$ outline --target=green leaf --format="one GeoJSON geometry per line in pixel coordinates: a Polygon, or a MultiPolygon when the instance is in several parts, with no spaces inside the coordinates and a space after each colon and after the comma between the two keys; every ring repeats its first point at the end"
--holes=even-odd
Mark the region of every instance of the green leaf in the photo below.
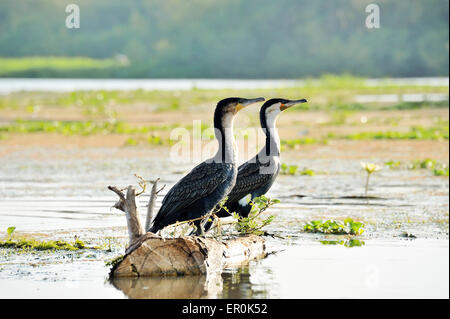
{"type": "Polygon", "coordinates": [[[17,227],[12,226],[7,228],[7,232],[9,237],[9,239],[11,239],[12,235],[16,228],[17,227]]]}

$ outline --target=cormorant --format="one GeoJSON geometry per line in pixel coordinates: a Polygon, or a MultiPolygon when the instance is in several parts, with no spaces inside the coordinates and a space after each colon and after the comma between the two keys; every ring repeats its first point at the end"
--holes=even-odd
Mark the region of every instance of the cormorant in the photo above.
{"type": "MultiPolygon", "coordinates": [[[[148,231],[155,233],[167,226],[174,223],[198,218],[207,214],[230,192],[235,184],[237,175],[237,166],[236,162],[237,154],[233,132],[233,123],[236,113],[243,108],[251,104],[264,101],[264,98],[248,99],[232,97],[219,101],[214,112],[214,118],[215,136],[219,143],[219,147],[218,151],[214,157],[200,164],[173,186],[163,199],[161,208],[153,221],[152,225],[148,231]]],[[[204,233],[199,221],[194,224],[197,226],[197,234],[204,233]]]]}
{"type": "MultiPolygon", "coordinates": [[[[278,175],[280,168],[280,162],[279,158],[280,152],[280,141],[276,127],[276,120],[279,114],[288,108],[300,103],[305,103],[307,99],[291,100],[276,98],[265,102],[260,111],[260,120],[261,126],[266,135],[266,141],[264,146],[261,150],[255,157],[243,164],[238,169],[238,174],[236,183],[232,191],[228,194],[228,198],[225,204],[230,213],[235,212],[243,217],[247,217],[251,210],[250,200],[265,194],[270,188],[278,175]]],[[[231,215],[223,209],[216,213],[217,217],[226,217],[231,215]]],[[[205,231],[211,227],[212,222],[205,223],[205,231]]]]}

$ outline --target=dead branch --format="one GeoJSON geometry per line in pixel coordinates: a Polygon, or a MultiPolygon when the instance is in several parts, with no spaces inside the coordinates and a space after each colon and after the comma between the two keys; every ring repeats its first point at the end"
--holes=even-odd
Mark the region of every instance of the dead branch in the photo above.
{"type": "Polygon", "coordinates": [[[141,223],[139,214],[137,210],[135,199],[136,195],[135,190],[131,185],[127,187],[126,197],[120,190],[113,186],[108,186],[108,188],[119,196],[119,201],[115,203],[113,207],[125,212],[127,223],[129,238],[129,246],[144,234],[144,232],[141,223]]]}
{"type": "Polygon", "coordinates": [[[157,190],[158,184],[160,178],[158,178],[154,181],[150,181],[153,185],[151,191],[149,202],[147,208],[147,214],[145,226],[145,230],[148,231],[150,227],[153,217],[154,213],[154,209],[156,204],[157,195],[165,188],[165,184],[160,190],[157,190]]]}

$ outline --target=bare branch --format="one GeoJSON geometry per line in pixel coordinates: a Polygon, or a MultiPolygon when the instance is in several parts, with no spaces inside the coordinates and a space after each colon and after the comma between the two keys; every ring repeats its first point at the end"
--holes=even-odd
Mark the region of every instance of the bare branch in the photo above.
{"type": "Polygon", "coordinates": [[[130,245],[144,234],[141,224],[140,219],[135,200],[136,195],[135,190],[130,184],[127,189],[126,198],[124,195],[117,187],[112,186],[108,186],[108,190],[109,189],[118,195],[120,199],[114,206],[116,208],[124,212],[126,216],[128,229],[129,239],[129,245],[130,245]]]}
{"type": "Polygon", "coordinates": [[[149,231],[150,227],[153,217],[154,208],[156,203],[157,196],[159,192],[157,190],[159,178],[151,182],[153,184],[147,209],[147,213],[145,227],[145,231],[149,231]]]}

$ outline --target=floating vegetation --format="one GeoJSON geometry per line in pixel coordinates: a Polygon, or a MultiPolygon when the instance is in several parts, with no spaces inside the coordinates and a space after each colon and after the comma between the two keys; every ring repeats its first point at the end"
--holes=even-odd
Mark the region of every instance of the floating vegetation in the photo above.
{"type": "Polygon", "coordinates": [[[100,249],[97,247],[87,247],[83,241],[79,240],[76,235],[73,243],[57,240],[44,241],[40,241],[33,239],[19,238],[21,239],[13,239],[13,234],[16,228],[17,227],[12,226],[7,228],[8,239],[0,242],[0,248],[26,249],[43,250],[71,250],[71,251],[83,249],[100,249]]]}
{"type": "Polygon", "coordinates": [[[15,226],[11,226],[7,228],[8,240],[10,241],[12,238],[12,236],[16,228],[15,226]]]}
{"type": "MultiPolygon", "coordinates": [[[[408,132],[391,131],[377,132],[361,132],[353,134],[346,135],[339,137],[341,138],[353,140],[365,140],[388,139],[407,139],[430,140],[449,140],[449,125],[445,126],[442,126],[426,128],[419,126],[415,126],[410,128],[408,132]]],[[[332,133],[328,134],[328,138],[335,138],[336,136],[332,133]]]]}
{"type": "Polygon", "coordinates": [[[142,134],[151,133],[156,130],[166,130],[177,126],[176,125],[154,126],[131,126],[130,124],[112,119],[112,120],[100,122],[88,121],[44,121],[22,120],[17,120],[12,123],[0,126],[0,132],[15,133],[53,133],[67,135],[81,135],[104,134],[108,134],[112,133],[117,134],[142,134]]]}
{"type": "Polygon", "coordinates": [[[357,222],[350,218],[348,218],[343,221],[329,220],[324,221],[316,220],[307,223],[304,227],[304,232],[317,233],[331,234],[342,235],[360,235],[364,233],[365,224],[361,222],[357,222]]]}
{"type": "Polygon", "coordinates": [[[326,245],[340,245],[344,246],[348,248],[357,247],[361,247],[365,245],[365,242],[361,240],[353,239],[347,239],[343,240],[326,240],[320,241],[321,244],[326,245]]]}
{"type": "Polygon", "coordinates": [[[403,102],[390,106],[386,106],[379,108],[382,110],[413,110],[425,108],[448,108],[449,106],[449,102],[448,100],[446,101],[439,101],[435,102],[431,101],[411,102],[403,102]]]}
{"type": "Polygon", "coordinates": [[[0,241],[0,248],[28,249],[41,250],[69,250],[73,251],[83,249],[99,249],[95,247],[87,247],[83,241],[76,239],[75,242],[71,243],[64,241],[39,241],[32,239],[19,239],[17,240],[12,240],[0,241]]]}
{"type": "Polygon", "coordinates": [[[445,168],[436,168],[433,170],[433,174],[436,176],[447,176],[448,178],[449,174],[449,168],[447,167],[445,168]]]}
{"type": "Polygon", "coordinates": [[[297,165],[290,165],[283,163],[281,166],[280,170],[280,174],[285,175],[295,175],[297,173],[298,167],[297,165]]]}
{"type": "Polygon", "coordinates": [[[408,165],[408,169],[429,169],[437,167],[438,164],[437,161],[428,158],[424,160],[416,160],[412,162],[408,165]]]}
{"type": "Polygon", "coordinates": [[[121,255],[117,256],[110,260],[106,261],[105,260],[105,265],[108,266],[109,266],[113,267],[119,263],[124,259],[124,255],[121,255]]]}
{"type": "Polygon", "coordinates": [[[171,146],[173,145],[178,141],[172,140],[169,138],[164,138],[156,134],[153,134],[145,138],[143,137],[131,137],[126,140],[124,144],[126,146],[135,146],[143,144],[146,144],[160,146],[171,146]]]}
{"type": "Polygon", "coordinates": [[[101,72],[101,70],[118,70],[116,69],[126,66],[117,58],[96,59],[85,57],[13,57],[3,58],[0,58],[0,75],[12,77],[26,73],[35,75],[37,73],[44,77],[50,74],[71,74],[73,77],[73,72],[78,71],[82,71],[101,72]]]}
{"type": "Polygon", "coordinates": [[[129,138],[125,141],[125,145],[128,146],[134,146],[138,145],[138,141],[134,138],[129,138]]]}
{"type": "Polygon", "coordinates": [[[431,170],[434,176],[449,176],[449,169],[448,164],[442,163],[428,158],[423,160],[415,160],[408,163],[404,163],[400,161],[390,161],[383,163],[391,169],[399,169],[403,168],[411,170],[424,169],[431,170]]]}
{"type": "Polygon", "coordinates": [[[316,172],[311,169],[305,168],[301,170],[300,171],[298,165],[290,165],[283,163],[281,166],[280,170],[280,174],[285,175],[295,175],[300,174],[298,175],[314,176],[316,172]]]}
{"type": "Polygon", "coordinates": [[[294,139],[285,139],[281,140],[281,148],[284,149],[284,148],[291,149],[296,149],[301,145],[321,144],[325,144],[329,143],[327,139],[318,139],[307,137],[306,138],[294,139]]]}

